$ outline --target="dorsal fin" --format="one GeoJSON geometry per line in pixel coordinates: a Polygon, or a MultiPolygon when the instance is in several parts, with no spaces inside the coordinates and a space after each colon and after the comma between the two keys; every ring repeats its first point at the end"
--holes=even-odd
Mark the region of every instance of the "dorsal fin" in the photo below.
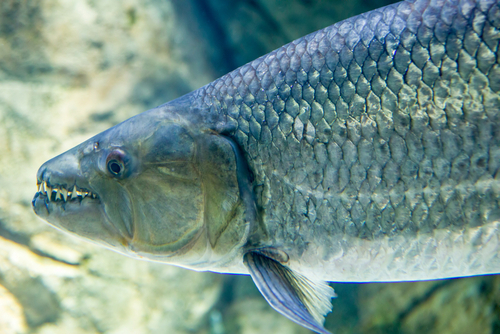
{"type": "Polygon", "coordinates": [[[244,256],[244,263],[248,267],[251,276],[258,289],[273,308],[277,311],[291,320],[313,331],[323,334],[331,334],[323,326],[324,320],[324,316],[332,310],[331,299],[336,296],[333,290],[326,282],[320,281],[314,281],[301,274],[294,271],[277,261],[265,255],[258,251],[249,251],[244,256]]]}

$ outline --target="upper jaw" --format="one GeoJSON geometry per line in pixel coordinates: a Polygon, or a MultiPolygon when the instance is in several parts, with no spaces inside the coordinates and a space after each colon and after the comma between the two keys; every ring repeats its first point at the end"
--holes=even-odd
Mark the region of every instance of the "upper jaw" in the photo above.
{"type": "Polygon", "coordinates": [[[99,199],[99,196],[95,193],[85,188],[82,188],[76,185],[76,183],[69,187],[65,184],[51,184],[48,182],[43,180],[37,182],[37,192],[36,196],[43,198],[46,198],[48,202],[55,201],[55,202],[60,201],[64,202],[71,201],[79,200],[80,201],[87,197],[94,199],[99,199]]]}

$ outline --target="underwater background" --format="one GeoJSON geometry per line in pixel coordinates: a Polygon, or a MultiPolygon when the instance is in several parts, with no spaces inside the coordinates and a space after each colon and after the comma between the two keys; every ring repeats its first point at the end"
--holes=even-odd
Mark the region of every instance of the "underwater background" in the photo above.
{"type": "MultiPolygon", "coordinates": [[[[273,311],[255,287],[250,277],[194,272],[170,266],[133,260],[54,230],[35,216],[31,208],[31,200],[36,190],[36,171],[43,162],[125,119],[198,88],[237,67],[297,38],[351,16],[394,2],[385,0],[161,0],[0,0],[0,334],[30,334],[151,333],[196,334],[311,333],[273,311]]],[[[337,333],[500,333],[500,275],[412,283],[370,284],[332,283],[339,297],[333,300],[333,312],[326,318],[326,328],[337,333]]]]}

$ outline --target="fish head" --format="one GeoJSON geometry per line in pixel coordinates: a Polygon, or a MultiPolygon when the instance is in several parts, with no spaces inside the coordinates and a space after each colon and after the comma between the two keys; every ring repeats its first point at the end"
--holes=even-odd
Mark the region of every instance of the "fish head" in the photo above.
{"type": "Polygon", "coordinates": [[[228,139],[210,130],[203,130],[189,122],[182,116],[164,107],[147,111],[103,132],[43,164],[37,174],[38,191],[32,202],[35,213],[54,227],[129,256],[169,263],[197,270],[213,269],[215,263],[228,263],[234,260],[248,236],[248,218],[252,205],[241,192],[249,187],[242,187],[246,181],[237,179],[248,177],[239,160],[237,147],[228,139]]]}

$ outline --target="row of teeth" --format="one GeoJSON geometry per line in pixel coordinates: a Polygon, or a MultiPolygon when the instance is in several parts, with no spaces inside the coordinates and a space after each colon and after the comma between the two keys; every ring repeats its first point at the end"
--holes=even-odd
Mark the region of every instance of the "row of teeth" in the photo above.
{"type": "Polygon", "coordinates": [[[97,195],[91,192],[85,191],[78,189],[75,184],[70,191],[64,188],[50,187],[45,181],[38,184],[38,192],[42,193],[42,194],[46,195],[49,201],[53,200],[58,201],[56,200],[61,200],[65,202],[69,200],[73,200],[78,198],[82,199],[88,197],[95,199],[97,198],[97,195]]]}

